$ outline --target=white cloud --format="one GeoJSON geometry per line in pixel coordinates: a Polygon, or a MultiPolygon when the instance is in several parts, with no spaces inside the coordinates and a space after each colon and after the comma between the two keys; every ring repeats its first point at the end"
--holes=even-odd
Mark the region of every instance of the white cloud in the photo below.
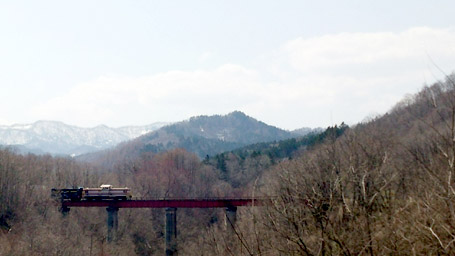
{"type": "Polygon", "coordinates": [[[425,78],[433,80],[431,72],[435,72],[428,55],[447,72],[452,72],[455,66],[455,31],[451,29],[437,29],[425,27],[410,29],[401,33],[345,33],[329,35],[313,38],[300,38],[287,42],[270,57],[263,60],[260,68],[247,68],[240,65],[227,64],[211,70],[171,71],[143,77],[105,76],[77,86],[66,94],[51,100],[33,109],[33,113],[43,119],[57,119],[65,122],[91,126],[103,123],[111,125],[140,124],[156,121],[175,121],[201,114],[221,114],[236,110],[240,110],[267,123],[290,129],[305,126],[325,126],[343,121],[354,123],[373,113],[382,113],[387,110],[406,93],[416,92],[423,84],[425,78]]]}
{"type": "Polygon", "coordinates": [[[329,35],[310,39],[300,38],[288,42],[283,48],[291,57],[291,62],[294,67],[302,71],[322,71],[345,66],[352,67],[356,65],[370,65],[381,64],[385,62],[394,66],[394,62],[406,61],[419,59],[423,61],[427,58],[426,54],[438,56],[448,54],[452,56],[455,55],[455,34],[453,29],[433,29],[426,27],[420,27],[407,30],[401,33],[345,33],[329,35]]]}
{"type": "MultiPolygon", "coordinates": [[[[293,71],[286,70],[287,74],[297,77],[294,81],[300,89],[293,93],[298,98],[307,99],[309,104],[299,104],[304,109],[313,109],[312,106],[319,106],[318,110],[322,121],[334,118],[334,122],[346,121],[352,123],[360,121],[363,117],[375,112],[383,113],[387,110],[406,93],[412,93],[418,91],[423,85],[426,79],[434,80],[434,72],[439,77],[443,76],[431,62],[430,57],[444,70],[449,73],[455,69],[455,29],[436,29],[425,27],[411,29],[400,33],[344,33],[329,35],[313,38],[299,38],[286,43],[281,50],[281,54],[286,56],[293,71]]],[[[312,123],[317,125],[317,120],[313,119],[312,123]]],[[[329,123],[323,121],[319,123],[329,123]]]]}
{"type": "Polygon", "coordinates": [[[105,123],[117,125],[152,122],[152,120],[161,121],[177,121],[188,117],[192,115],[209,113],[211,114],[228,112],[256,100],[256,94],[261,88],[255,72],[236,65],[227,64],[214,70],[201,70],[189,72],[179,71],[173,71],[145,77],[126,77],[104,76],[92,81],[79,85],[65,95],[51,100],[33,109],[35,115],[39,116],[43,119],[58,119],[70,123],[81,123],[92,126],[101,123],[105,123]]]}

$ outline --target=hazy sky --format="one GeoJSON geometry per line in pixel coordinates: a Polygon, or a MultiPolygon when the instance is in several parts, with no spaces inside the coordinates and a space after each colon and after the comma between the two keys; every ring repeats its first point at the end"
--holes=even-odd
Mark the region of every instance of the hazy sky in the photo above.
{"type": "Polygon", "coordinates": [[[124,1],[107,0],[73,1],[40,1],[0,0],[0,124],[29,123],[39,120],[57,120],[70,124],[88,127],[104,124],[111,126],[138,125],[162,121],[179,121],[197,115],[225,114],[237,110],[272,125],[287,129],[326,126],[343,121],[352,125],[368,116],[384,113],[408,93],[414,93],[443,76],[434,63],[447,73],[455,71],[455,0],[413,1],[244,1],[124,1]]]}

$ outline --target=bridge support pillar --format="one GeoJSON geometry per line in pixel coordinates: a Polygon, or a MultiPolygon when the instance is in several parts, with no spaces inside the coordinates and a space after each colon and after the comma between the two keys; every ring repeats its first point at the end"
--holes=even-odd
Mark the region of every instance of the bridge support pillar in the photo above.
{"type": "Polygon", "coordinates": [[[233,233],[236,221],[236,217],[237,207],[235,206],[230,206],[226,208],[226,213],[225,224],[227,228],[228,231],[233,233]]]}
{"type": "Polygon", "coordinates": [[[113,207],[108,207],[106,208],[107,214],[107,242],[109,243],[116,240],[117,239],[118,221],[118,212],[119,208],[113,207]]]}
{"type": "Polygon", "coordinates": [[[68,214],[70,210],[71,209],[65,206],[61,206],[63,207],[59,208],[60,212],[62,213],[63,217],[66,217],[68,214]]]}
{"type": "Polygon", "coordinates": [[[177,208],[166,208],[166,216],[165,235],[166,247],[165,251],[167,256],[172,255],[177,255],[177,221],[176,214],[177,208]]]}

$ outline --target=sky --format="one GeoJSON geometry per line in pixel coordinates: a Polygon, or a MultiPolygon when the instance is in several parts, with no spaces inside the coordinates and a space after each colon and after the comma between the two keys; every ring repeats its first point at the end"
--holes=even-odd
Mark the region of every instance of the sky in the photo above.
{"type": "Polygon", "coordinates": [[[411,94],[455,71],[455,0],[352,1],[237,1],[154,1],[146,0],[124,1],[113,0],[47,1],[0,0],[0,125],[32,123],[39,120],[53,120],[84,127],[92,127],[102,124],[115,127],[179,121],[200,115],[226,114],[237,110],[271,125],[290,130],[303,127],[324,127],[343,122],[352,125],[377,115],[384,114],[407,95],[411,94]]]}

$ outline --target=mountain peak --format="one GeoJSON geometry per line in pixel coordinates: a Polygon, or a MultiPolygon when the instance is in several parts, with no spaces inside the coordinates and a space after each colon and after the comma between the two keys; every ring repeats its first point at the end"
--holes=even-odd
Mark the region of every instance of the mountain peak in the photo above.
{"type": "Polygon", "coordinates": [[[226,115],[229,116],[238,117],[245,118],[251,118],[244,113],[240,111],[236,111],[238,110],[232,112],[226,115]]]}
{"type": "Polygon", "coordinates": [[[235,111],[225,115],[201,116],[192,117],[187,121],[177,123],[164,127],[159,130],[143,136],[138,139],[143,144],[156,147],[160,146],[169,149],[180,147],[184,148],[190,151],[196,152],[199,156],[203,157],[207,154],[215,154],[253,143],[286,139],[293,136],[290,132],[268,125],[253,118],[240,111],[235,111]]]}

